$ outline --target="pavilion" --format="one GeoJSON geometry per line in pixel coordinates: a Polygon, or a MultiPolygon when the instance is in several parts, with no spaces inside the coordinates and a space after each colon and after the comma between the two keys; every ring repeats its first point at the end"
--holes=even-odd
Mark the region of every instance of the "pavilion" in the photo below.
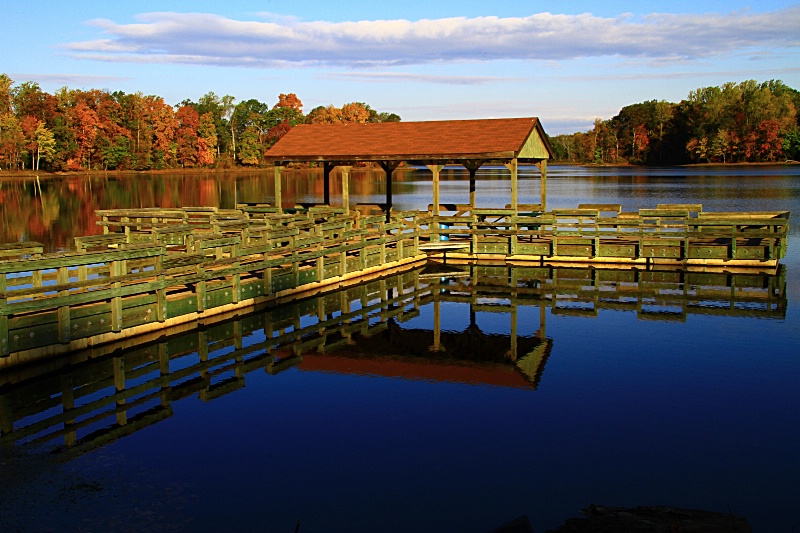
{"type": "Polygon", "coordinates": [[[439,173],[445,165],[462,165],[469,171],[470,189],[470,206],[475,207],[475,175],[480,166],[502,164],[510,170],[511,207],[516,210],[518,203],[518,166],[532,164],[539,168],[541,175],[541,210],[546,210],[546,184],[547,162],[555,154],[537,117],[524,118],[406,122],[327,124],[305,124],[294,127],[265,154],[267,160],[275,164],[275,206],[281,207],[280,179],[285,166],[291,163],[322,163],[324,174],[324,204],[330,204],[330,176],[333,169],[338,167],[342,174],[343,207],[348,210],[349,195],[348,181],[352,167],[358,163],[377,163],[386,173],[386,214],[392,208],[392,173],[402,163],[427,166],[433,174],[433,215],[439,215],[439,173]]]}

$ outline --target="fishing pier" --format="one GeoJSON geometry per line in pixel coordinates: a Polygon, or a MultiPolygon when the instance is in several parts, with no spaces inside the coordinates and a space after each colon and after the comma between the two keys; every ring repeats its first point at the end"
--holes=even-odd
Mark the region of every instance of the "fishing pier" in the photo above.
{"type": "Polygon", "coordinates": [[[787,248],[788,212],[712,213],[695,204],[664,204],[627,213],[617,204],[582,204],[573,209],[548,209],[546,202],[547,163],[553,152],[537,118],[518,119],[331,125],[301,125],[292,129],[266,155],[274,165],[274,198],[268,203],[238,204],[235,209],[200,207],[99,210],[96,214],[101,234],[76,237],[73,251],[44,254],[44,246],[34,242],[0,243],[0,369],[93,347],[152,334],[174,327],[327,291],[421,265],[431,256],[449,264],[602,265],[638,270],[656,269],[776,272],[787,248]],[[427,168],[432,174],[433,198],[427,210],[398,210],[393,207],[392,176],[401,164],[427,168]],[[322,167],[325,191],[318,204],[284,205],[280,185],[289,165],[314,163],[322,167]],[[353,165],[379,165],[386,173],[386,201],[372,205],[350,205],[348,181],[353,165]],[[475,189],[476,171],[486,164],[508,169],[509,202],[501,207],[478,206],[475,189]],[[462,165],[469,173],[469,204],[442,203],[439,174],[446,165],[462,165]],[[519,165],[534,165],[540,172],[540,203],[519,204],[519,165]],[[342,194],[337,206],[330,199],[332,179],[340,179],[342,194]]]}

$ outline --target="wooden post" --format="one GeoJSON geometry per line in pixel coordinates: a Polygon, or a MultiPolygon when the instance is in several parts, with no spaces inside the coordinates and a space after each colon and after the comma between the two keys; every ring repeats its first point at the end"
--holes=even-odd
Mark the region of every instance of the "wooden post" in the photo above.
{"type": "Polygon", "coordinates": [[[468,160],[463,163],[464,167],[469,171],[469,195],[471,208],[474,209],[476,205],[476,174],[478,169],[482,166],[483,162],[482,160],[468,160]]]}
{"type": "Polygon", "coordinates": [[[547,160],[543,160],[535,164],[540,170],[541,175],[540,196],[541,200],[542,211],[545,212],[546,210],[546,188],[547,166],[547,160]]]}
{"type": "Polygon", "coordinates": [[[3,314],[0,318],[0,357],[7,356],[10,354],[9,337],[9,324],[8,317],[3,314]]]}
{"type": "Polygon", "coordinates": [[[342,205],[346,214],[349,214],[350,211],[349,206],[349,182],[350,176],[351,166],[344,165],[340,167],[342,174],[341,178],[342,180],[342,205]]]}
{"type": "MultiPolygon", "coordinates": [[[[111,330],[117,332],[123,330],[123,315],[122,298],[118,296],[111,298],[111,330]]],[[[117,261],[112,261],[110,267],[110,275],[113,277],[122,276],[127,273],[127,261],[123,260],[119,260],[117,261]]],[[[118,290],[121,286],[120,282],[115,282],[112,287],[118,290]]]]}
{"type": "Polygon", "coordinates": [[[518,206],[518,162],[516,157],[509,162],[504,165],[510,170],[511,174],[511,207],[516,213],[518,206]]]}
{"type": "Polygon", "coordinates": [[[439,178],[440,172],[444,166],[439,164],[429,164],[431,165],[426,165],[428,169],[430,169],[433,174],[433,210],[432,214],[435,216],[439,216],[440,193],[439,178]]]}
{"type": "Polygon", "coordinates": [[[276,164],[274,167],[274,201],[275,205],[278,209],[278,213],[282,213],[282,203],[281,184],[282,172],[284,167],[280,165],[276,164]]]}
{"type": "Polygon", "coordinates": [[[330,176],[331,172],[335,166],[333,163],[325,162],[323,164],[323,203],[326,205],[330,205],[330,176]]]}
{"type": "MultiPolygon", "coordinates": [[[[58,332],[59,342],[65,344],[70,342],[71,325],[70,314],[70,306],[63,306],[58,308],[57,313],[58,332]]],[[[68,267],[64,266],[57,269],[57,284],[62,285],[67,284],[69,279],[69,274],[68,267]]],[[[58,291],[58,296],[61,297],[68,296],[69,290],[58,291]]]]}
{"type": "MultiPolygon", "coordinates": [[[[438,225],[436,218],[440,213],[439,209],[440,199],[440,190],[439,175],[444,165],[434,164],[431,165],[425,165],[430,169],[433,174],[433,209],[432,214],[435,220],[430,224],[434,225],[438,225]]],[[[436,232],[431,234],[431,239],[434,241],[439,241],[440,237],[438,231],[438,227],[435,227],[436,232]]]]}
{"type": "Polygon", "coordinates": [[[392,180],[393,172],[399,165],[400,161],[380,161],[379,164],[386,174],[386,221],[390,223],[390,215],[393,203],[392,194],[392,180]]]}

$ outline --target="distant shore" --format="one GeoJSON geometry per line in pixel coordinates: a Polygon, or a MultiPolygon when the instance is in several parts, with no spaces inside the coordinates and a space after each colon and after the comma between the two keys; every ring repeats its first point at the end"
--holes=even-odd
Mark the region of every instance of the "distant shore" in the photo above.
{"type": "MultiPolygon", "coordinates": [[[[152,170],[104,170],[52,171],[18,170],[0,170],[0,178],[52,178],[109,175],[115,176],[147,174],[207,174],[248,173],[262,173],[272,169],[272,166],[261,167],[209,168],[179,168],[152,170]]],[[[548,164],[552,166],[575,166],[604,168],[625,167],[657,168],[661,166],[668,167],[700,168],[705,167],[748,167],[771,166],[794,166],[800,164],[799,161],[788,160],[780,162],[752,162],[730,163],[700,163],[676,165],[640,165],[629,163],[580,163],[552,161],[548,164]]]]}

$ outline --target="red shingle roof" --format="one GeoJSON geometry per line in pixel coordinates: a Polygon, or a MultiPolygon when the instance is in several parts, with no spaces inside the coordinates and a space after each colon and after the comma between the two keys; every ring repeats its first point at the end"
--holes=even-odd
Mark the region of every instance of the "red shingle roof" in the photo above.
{"type": "Polygon", "coordinates": [[[294,127],[266,153],[266,159],[273,161],[369,161],[392,160],[398,161],[468,159],[510,159],[516,157],[534,131],[538,133],[548,152],[552,153],[543,130],[537,118],[525,118],[354,124],[305,124],[294,127]]]}

